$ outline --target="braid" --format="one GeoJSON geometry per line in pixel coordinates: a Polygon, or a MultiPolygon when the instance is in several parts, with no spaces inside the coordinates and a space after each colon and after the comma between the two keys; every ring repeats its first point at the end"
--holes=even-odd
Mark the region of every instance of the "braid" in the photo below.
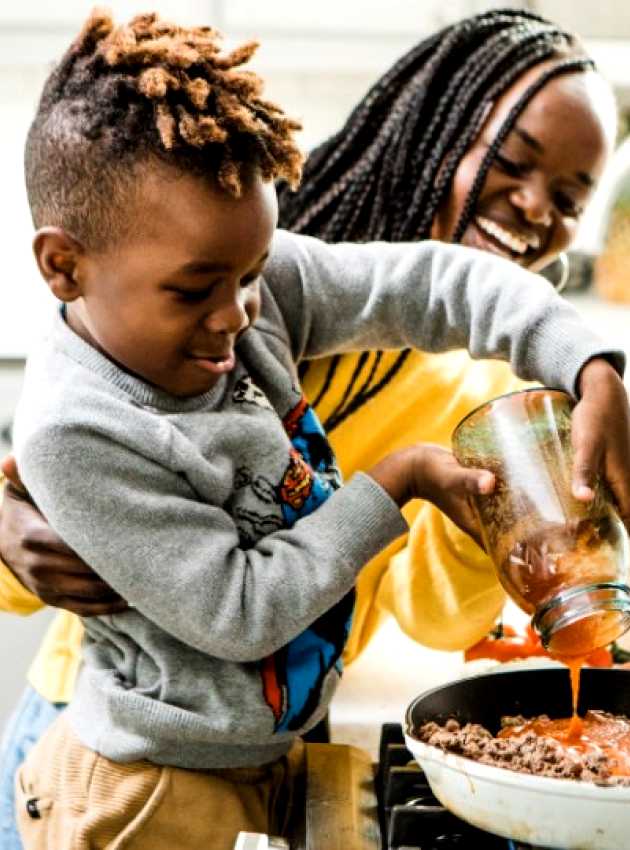
{"type": "Polygon", "coordinates": [[[252,168],[257,168],[265,180],[281,178],[296,187],[300,177],[302,158],[291,136],[300,127],[274,104],[262,99],[262,80],[252,73],[241,69],[258,47],[254,41],[222,54],[220,34],[209,27],[185,28],[163,21],[154,13],[139,15],[126,24],[116,27],[109,13],[96,9],[47,81],[27,141],[25,163],[29,200],[35,224],[59,224],[90,245],[98,244],[99,234],[116,232],[115,210],[117,198],[130,183],[134,165],[152,158],[194,174],[213,176],[225,191],[238,197],[252,168]]]}
{"type": "MultiPolygon", "coordinates": [[[[417,231],[423,233],[429,230],[438,207],[450,187],[451,181],[459,163],[477,135],[484,117],[494,100],[514,82],[525,70],[541,61],[541,55],[535,51],[516,64],[507,62],[505,55],[496,49],[499,45],[493,38],[480,51],[479,59],[482,70],[474,76],[462,79],[461,72],[456,74],[443,99],[445,108],[461,90],[463,103],[471,104],[472,113],[467,110],[451,110],[442,133],[442,138],[433,147],[428,174],[432,176],[437,173],[432,194],[427,200],[426,196],[428,185],[427,174],[423,175],[415,194],[409,214],[414,217],[421,215],[417,231]],[[424,211],[420,205],[425,201],[424,211]],[[502,70],[508,64],[507,71],[502,70]]],[[[540,39],[540,33],[526,33],[521,46],[537,44],[540,39]]],[[[542,58],[547,58],[547,47],[542,58]]]]}
{"type": "MultiPolygon", "coordinates": [[[[460,240],[472,215],[492,160],[528,102],[553,76],[593,68],[576,39],[537,14],[517,9],[487,11],[453,25],[423,41],[398,60],[357,105],[342,130],[316,148],[305,161],[303,186],[291,194],[286,186],[279,187],[280,225],[296,232],[317,236],[331,242],[380,240],[411,241],[429,238],[435,215],[450,190],[458,166],[479,133],[492,104],[528,69],[557,56],[559,63],[528,90],[514,107],[484,158],[457,225],[454,241],[460,240]]],[[[373,376],[361,385],[357,379],[342,395],[342,401],[325,425],[330,431],[381,390],[403,366],[408,353],[402,352],[384,376],[372,387],[373,376]]],[[[332,384],[339,359],[333,360],[317,402],[321,401],[332,384]]]]}

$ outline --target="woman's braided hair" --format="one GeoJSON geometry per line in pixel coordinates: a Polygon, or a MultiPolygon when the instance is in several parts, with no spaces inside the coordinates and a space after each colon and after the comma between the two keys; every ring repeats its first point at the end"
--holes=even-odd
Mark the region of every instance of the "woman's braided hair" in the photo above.
{"type": "Polygon", "coordinates": [[[47,224],[62,226],[75,237],[94,247],[119,235],[124,223],[123,211],[135,184],[135,168],[149,162],[162,162],[182,172],[213,177],[224,190],[238,197],[247,177],[256,167],[264,179],[285,179],[293,188],[299,182],[303,158],[292,137],[300,125],[286,116],[278,106],[261,98],[262,80],[253,73],[239,68],[251,58],[258,44],[250,42],[227,53],[221,53],[221,35],[211,27],[185,28],[163,21],[154,12],[137,16],[128,23],[116,27],[109,12],[96,9],[47,81],[27,139],[25,154],[26,185],[35,227],[47,224]]]}
{"type": "MultiPolygon", "coordinates": [[[[401,58],[372,88],[354,110],[342,129],[310,153],[305,165],[302,186],[293,194],[280,187],[280,225],[292,231],[317,236],[328,241],[413,241],[429,238],[434,217],[449,193],[458,164],[477,137],[493,103],[529,69],[553,57],[559,61],[528,88],[514,106],[484,158],[455,229],[454,241],[460,241],[472,217],[484,180],[498,150],[531,98],[554,76],[594,68],[577,39],[541,17],[523,10],[505,9],[486,12],[461,21],[424,40],[401,58]]],[[[378,352],[366,375],[359,378],[363,363],[359,362],[340,403],[324,423],[327,430],[332,430],[382,389],[400,369],[409,353],[403,351],[383,377],[375,381],[381,356],[378,352]]],[[[331,358],[330,368],[314,405],[318,405],[331,386],[340,358],[331,358]]]]}

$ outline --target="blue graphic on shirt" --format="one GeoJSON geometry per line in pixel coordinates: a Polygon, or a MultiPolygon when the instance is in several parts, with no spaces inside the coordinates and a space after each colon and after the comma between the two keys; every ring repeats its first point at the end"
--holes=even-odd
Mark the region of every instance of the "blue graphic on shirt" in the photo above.
{"type": "MultiPolygon", "coordinates": [[[[354,603],[354,591],[352,591],[287,645],[261,662],[264,697],[272,710],[276,719],[275,730],[279,732],[298,730],[303,726],[319,704],[322,684],[329,671],[334,667],[341,674],[341,654],[348,637],[354,603]]],[[[284,419],[283,423],[292,443],[287,468],[278,487],[279,501],[287,529],[292,527],[297,520],[309,514],[323,503],[340,484],[340,476],[332,452],[316,415],[303,397],[284,419]]]]}

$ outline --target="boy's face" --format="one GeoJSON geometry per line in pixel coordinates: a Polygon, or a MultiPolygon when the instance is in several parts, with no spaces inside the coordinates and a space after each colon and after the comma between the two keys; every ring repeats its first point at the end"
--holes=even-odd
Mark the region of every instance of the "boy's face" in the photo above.
{"type": "Polygon", "coordinates": [[[193,396],[207,391],[234,366],[234,348],[238,339],[257,318],[260,307],[259,280],[277,221],[277,205],[274,185],[253,176],[240,198],[233,198],[205,179],[175,174],[161,167],[140,180],[137,198],[129,211],[133,224],[133,234],[100,253],[83,252],[76,269],[82,296],[68,304],[68,322],[75,331],[127,371],[176,396],[193,396]]]}

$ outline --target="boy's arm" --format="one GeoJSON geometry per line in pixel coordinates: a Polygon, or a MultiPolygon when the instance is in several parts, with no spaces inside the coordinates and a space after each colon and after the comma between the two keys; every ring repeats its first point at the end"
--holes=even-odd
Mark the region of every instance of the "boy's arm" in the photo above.
{"type": "Polygon", "coordinates": [[[278,231],[264,276],[272,302],[263,312],[262,329],[266,318],[273,323],[273,308],[279,309],[289,334],[296,359],[317,357],[350,350],[414,348],[433,352],[466,347],[474,358],[493,357],[508,360],[518,377],[565,389],[577,398],[579,371],[593,357],[604,356],[622,373],[625,363],[624,353],[609,346],[588,328],[575,309],[563,300],[543,278],[518,267],[515,263],[472,249],[430,241],[411,244],[370,243],[329,245],[315,239],[278,231]]]}
{"type": "MultiPolygon", "coordinates": [[[[19,448],[18,461],[23,482],[50,523],[73,550],[135,608],[179,640],[213,656],[240,661],[259,660],[283,646],[341,599],[353,586],[360,567],[407,527],[395,502],[372,477],[360,474],[311,514],[297,522],[293,528],[268,535],[251,548],[242,548],[234,521],[222,507],[201,502],[180,472],[168,469],[121,443],[82,427],[77,429],[53,427],[41,430],[19,448]]],[[[224,480],[217,484],[217,492],[225,491],[224,480]]]]}

